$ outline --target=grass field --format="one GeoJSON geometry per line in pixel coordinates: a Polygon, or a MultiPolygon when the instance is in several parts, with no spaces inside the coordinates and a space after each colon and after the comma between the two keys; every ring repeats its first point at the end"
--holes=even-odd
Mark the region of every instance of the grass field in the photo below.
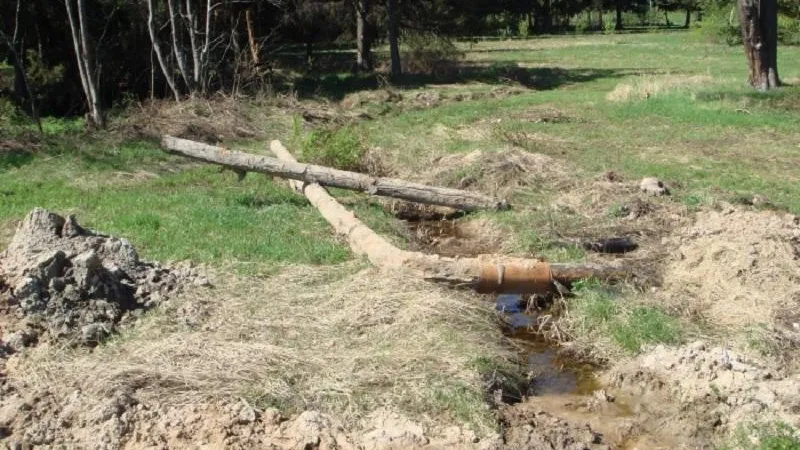
{"type": "MultiPolygon", "coordinates": [[[[382,163],[401,176],[449,185],[454,180],[429,178],[438,158],[481,150],[489,155],[511,147],[548,157],[562,166],[560,175],[504,192],[515,206],[515,211],[477,216],[497,226],[506,237],[505,252],[564,261],[585,259],[582,249],[555,245],[557,240],[597,225],[557,209],[546,208],[565,188],[613,172],[627,181],[657,175],[671,188],[672,196],[663,204],[689,211],[725,201],[764,195],[774,207],[800,215],[800,47],[781,47],[778,64],[787,86],[774,92],[757,93],[745,86],[746,65],[741,48],[705,43],[690,32],[544,37],[538,39],[458,43],[470,68],[453,77],[408,77],[394,87],[406,97],[433,92],[449,96],[470,93],[463,101],[443,101],[424,108],[404,108],[390,103],[367,105],[373,119],[353,122],[348,130],[358,146],[376,149],[382,163]]],[[[79,121],[45,120],[46,136],[35,136],[30,125],[13,123],[0,132],[0,248],[10,240],[16,222],[36,205],[75,215],[87,226],[129,238],[145,257],[162,260],[189,259],[219,267],[235,266],[248,275],[275,272],[289,265],[333,265],[353,259],[345,244],[339,241],[313,207],[282,184],[252,173],[239,183],[235,174],[192,164],[161,152],[154,137],[114,132],[85,133],[79,121]]],[[[649,343],[676,343],[700,329],[652,304],[619,302],[618,293],[587,282],[572,305],[575,330],[610,341],[616,352],[634,353],[649,343]]],[[[269,110],[247,124],[289,144],[298,155],[309,132],[292,125],[291,113],[267,100],[268,107],[242,100],[243,108],[269,110]]],[[[318,79],[314,95],[298,95],[300,104],[326,105],[377,86],[373,80],[338,74],[318,79]]],[[[479,382],[471,379],[442,387],[434,399],[440,409],[467,415],[482,404],[479,382]]],[[[365,221],[403,246],[405,242],[396,219],[363,197],[339,192],[365,221]]],[[[446,343],[451,360],[470,367],[490,348],[477,345],[474,336],[460,336],[446,343]]],[[[263,141],[230,138],[225,145],[261,152],[263,141]]],[[[617,220],[613,200],[598,222],[617,220]]],[[[481,167],[459,166],[459,177],[469,176],[481,167]]],[[[437,330],[447,330],[437,308],[437,330]]],[[[423,369],[435,371],[436,360],[423,369]]],[[[286,291],[283,302],[294,305],[286,291]]],[[[488,306],[480,314],[492,315],[488,306]]]]}

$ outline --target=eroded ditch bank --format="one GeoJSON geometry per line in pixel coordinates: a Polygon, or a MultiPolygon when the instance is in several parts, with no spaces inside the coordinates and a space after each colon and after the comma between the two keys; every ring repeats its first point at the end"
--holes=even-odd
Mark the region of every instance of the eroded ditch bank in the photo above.
{"type": "MultiPolygon", "coordinates": [[[[587,449],[661,449],[688,448],[711,449],[730,445],[733,434],[755,443],[769,432],[793,440],[791,428],[800,426],[800,378],[794,364],[776,365],[775,356],[791,363],[800,342],[800,323],[795,312],[800,305],[799,221],[795,216],[773,211],[756,211],[725,206],[718,210],[699,212],[693,223],[677,229],[661,240],[664,248],[655,253],[668,256],[662,267],[664,283],[649,287],[648,294],[659,299],[677,315],[687,310],[695,317],[706,314],[711,322],[729,326],[727,344],[698,341],[673,347],[649,346],[639,356],[606,362],[605,366],[589,363],[545,337],[548,324],[558,321],[559,308],[550,308],[552,299],[503,294],[495,297],[496,309],[503,315],[509,337],[518,350],[521,368],[526,372],[526,380],[519,390],[523,398],[515,399],[513,394],[504,396],[505,404],[499,406],[506,448],[587,449]],[[765,327],[784,347],[780,354],[762,359],[733,341],[753,327],[765,327]]],[[[450,241],[461,241],[458,245],[467,247],[476,234],[463,231],[458,220],[410,223],[412,234],[419,239],[411,244],[446,251],[450,241]]],[[[481,247],[480,252],[500,250],[492,245],[481,247]]],[[[619,240],[626,248],[626,252],[636,250],[625,240],[619,240]]]]}
{"type": "MultiPolygon", "coordinates": [[[[367,426],[372,432],[353,437],[330,417],[310,410],[288,418],[278,410],[233,401],[198,407],[151,406],[141,399],[131,386],[103,393],[102,400],[92,399],[95,394],[78,390],[63,400],[46,391],[26,391],[3,384],[0,406],[0,439],[52,445],[63,442],[90,442],[93,433],[100,433],[112,448],[122,448],[125,441],[156,443],[130,436],[158,435],[176,425],[185,436],[198,435],[220,447],[246,447],[267,442],[280,448],[421,448],[573,449],[716,448],[743,424],[768,421],[800,426],[799,376],[790,366],[783,366],[734,350],[732,346],[700,341],[671,347],[661,346],[645,349],[641,355],[609,362],[605,367],[588,366],[526,328],[536,328],[551,312],[545,299],[507,295],[495,298],[497,310],[507,315],[510,337],[520,349],[520,365],[527,378],[517,400],[498,405],[500,436],[496,439],[478,439],[463,430],[434,438],[419,424],[390,411],[376,412],[367,426]]],[[[110,334],[117,328],[135,324],[138,313],[172,296],[178,286],[199,278],[198,273],[141,262],[127,242],[82,229],[73,219],[56,219],[42,212],[30,216],[20,229],[27,230],[12,245],[19,256],[4,260],[3,296],[12,295],[4,304],[3,340],[6,348],[19,353],[31,345],[59,346],[64,343],[93,346],[106,334],[82,341],[84,327],[95,324],[110,334]],[[28,341],[13,331],[19,320],[37,333],[28,341]],[[34,321],[28,311],[38,311],[34,321]]],[[[667,281],[687,265],[713,271],[733,289],[744,289],[765,308],[757,317],[774,317],[785,339],[793,339],[797,321],[792,314],[798,267],[795,241],[800,234],[796,218],[769,212],[725,210],[705,212],[666,242],[676,242],[679,255],[668,262],[667,281]],[[752,289],[766,277],[779,284],[763,294],[752,289]],[[770,302],[759,300],[768,294],[770,302]]],[[[693,309],[714,311],[729,295],[717,289],[693,309]]],[[[704,288],[700,282],[681,300],[685,308],[704,288]]],[[[674,298],[666,283],[656,294],[674,298]]],[[[175,445],[188,442],[175,437],[167,441],[175,445]]]]}

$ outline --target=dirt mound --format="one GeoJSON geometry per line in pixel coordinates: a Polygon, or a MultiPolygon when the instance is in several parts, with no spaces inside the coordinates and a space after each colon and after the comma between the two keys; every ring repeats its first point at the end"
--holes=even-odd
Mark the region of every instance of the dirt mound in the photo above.
{"type": "Polygon", "coordinates": [[[655,433],[652,437],[657,441],[676,442],[690,448],[712,448],[736,429],[739,424],[779,420],[795,427],[800,426],[800,398],[797,394],[800,383],[800,375],[782,376],[780,372],[724,348],[708,346],[701,341],[678,348],[658,347],[630,361],[625,362],[609,371],[604,380],[623,397],[628,399],[639,428],[655,433]]]}
{"type": "Polygon", "coordinates": [[[118,391],[109,393],[104,400],[75,391],[64,399],[45,391],[22,395],[11,392],[3,392],[6,397],[0,409],[1,443],[4,439],[10,448],[33,446],[48,448],[66,445],[89,449],[198,448],[223,449],[245,449],[262,448],[296,450],[334,450],[467,449],[476,450],[497,448],[497,439],[478,442],[472,434],[453,427],[434,434],[425,432],[422,426],[396,413],[386,410],[377,410],[364,420],[362,432],[348,434],[333,417],[316,411],[305,411],[291,418],[285,416],[275,408],[259,409],[242,400],[217,403],[186,405],[161,404],[151,405],[138,402],[134,392],[118,391]]]}
{"type": "Polygon", "coordinates": [[[602,435],[596,432],[587,424],[581,424],[563,419],[553,415],[541,408],[531,408],[511,407],[504,410],[504,423],[507,427],[505,435],[506,449],[579,450],[610,450],[610,446],[604,443],[602,435]]]}
{"type": "Polygon", "coordinates": [[[176,291],[186,279],[187,274],[140,261],[135,250],[127,240],[102,235],[80,227],[73,216],[65,218],[38,207],[31,211],[19,227],[8,248],[0,254],[0,323],[4,327],[2,339],[12,352],[34,344],[40,340],[57,340],[75,345],[95,345],[114,331],[120,322],[158,303],[176,291]]]}
{"type": "Polygon", "coordinates": [[[738,327],[771,323],[779,310],[798,310],[800,305],[800,219],[794,216],[768,212],[747,211],[728,208],[722,211],[710,211],[698,213],[694,224],[680,230],[664,242],[675,250],[665,272],[662,296],[685,313],[704,316],[713,325],[738,327]]]}

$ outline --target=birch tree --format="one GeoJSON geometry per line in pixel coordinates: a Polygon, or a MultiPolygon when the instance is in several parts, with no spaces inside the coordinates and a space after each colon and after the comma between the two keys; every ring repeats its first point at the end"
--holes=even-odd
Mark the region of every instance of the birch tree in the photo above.
{"type": "Polygon", "coordinates": [[[82,87],[88,105],[90,122],[95,126],[101,128],[105,128],[105,120],[100,99],[99,78],[99,72],[94,54],[93,42],[88,30],[85,0],[65,0],[66,10],[82,87]]]}

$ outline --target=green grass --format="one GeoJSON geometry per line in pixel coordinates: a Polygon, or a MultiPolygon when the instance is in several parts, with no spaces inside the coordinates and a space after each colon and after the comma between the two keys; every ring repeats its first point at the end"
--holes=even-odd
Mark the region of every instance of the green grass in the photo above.
{"type": "Polygon", "coordinates": [[[189,259],[206,263],[268,264],[301,263],[326,264],[344,261],[350,257],[347,247],[336,240],[328,225],[305,198],[263,176],[251,174],[240,183],[231,172],[220,173],[215,167],[187,165],[184,161],[167,155],[152,143],[145,141],[127,142],[117,146],[102,142],[85,142],[73,147],[66,144],[43,155],[7,156],[1,160],[0,184],[4,200],[0,204],[0,222],[22,218],[32,207],[41,206],[63,214],[74,213],[83,224],[102,231],[129,238],[145,257],[163,260],[189,259]]]}
{"type": "Polygon", "coordinates": [[[629,298],[610,290],[594,280],[587,280],[575,284],[573,291],[576,296],[567,303],[569,318],[567,322],[569,328],[578,335],[586,337],[597,336],[610,336],[615,347],[629,353],[639,353],[646,345],[665,344],[675,344],[681,342],[684,332],[678,319],[670,316],[657,307],[638,305],[629,298]]]}
{"type": "Polygon", "coordinates": [[[674,344],[680,342],[681,329],[677,320],[667,315],[662,311],[653,307],[636,307],[623,319],[613,325],[611,329],[612,335],[617,343],[624,349],[630,352],[639,352],[645,345],[662,343],[667,344],[674,344]]]}
{"type": "MultiPolygon", "coordinates": [[[[552,143],[539,144],[527,149],[557,157],[589,175],[612,169],[628,179],[656,175],[681,188],[674,190],[677,197],[729,196],[744,193],[759,193],[794,213],[800,212],[800,185],[795,167],[800,153],[800,117],[797,113],[800,92],[796,86],[761,95],[742,85],[747,70],[740,48],[704,43],[689,33],[654,33],[629,35],[560,36],[544,39],[481,42],[464,46],[468,61],[495,63],[512,62],[528,67],[532,78],[548,75],[547,88],[509,97],[448,104],[427,110],[408,112],[365,124],[372,144],[388,148],[402,148],[398,163],[419,166],[432,151],[465,152],[481,148],[496,148],[505,142],[491,133],[481,140],[465,143],[457,137],[434,137],[435,127],[443,125],[450,128],[475,126],[488,119],[502,119],[502,128],[552,138],[552,143]],[[685,87],[643,100],[634,99],[618,104],[605,98],[619,83],[633,83],[642,76],[665,76],[691,77],[695,75],[710,76],[710,83],[685,87]],[[574,120],[561,123],[534,123],[513,119],[513,115],[540,106],[553,107],[574,120]]],[[[800,47],[780,47],[779,66],[784,79],[800,77],[800,47]]]]}
{"type": "Polygon", "coordinates": [[[771,422],[767,423],[753,423],[746,425],[740,425],[735,432],[732,442],[721,447],[720,450],[800,450],[800,432],[796,429],[783,422],[771,422]]]}

